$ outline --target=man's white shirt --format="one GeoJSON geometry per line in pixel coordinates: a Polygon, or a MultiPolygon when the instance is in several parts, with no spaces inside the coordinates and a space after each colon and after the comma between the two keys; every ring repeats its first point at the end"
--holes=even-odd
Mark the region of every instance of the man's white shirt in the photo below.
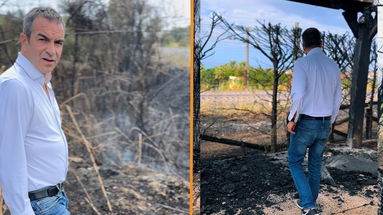
{"type": "Polygon", "coordinates": [[[45,93],[43,88],[46,78],[29,60],[20,53],[14,65],[0,76],[0,183],[2,187],[4,199],[12,214],[19,215],[34,215],[28,195],[28,191],[33,191],[48,186],[55,185],[64,181],[66,177],[68,168],[68,151],[67,142],[61,126],[61,120],[59,108],[50,81],[47,85],[49,96],[45,93]]]}
{"type": "Polygon", "coordinates": [[[290,112],[288,120],[297,122],[300,114],[303,114],[315,117],[331,116],[331,123],[334,122],[339,111],[342,97],[341,88],[340,70],[338,66],[334,61],[327,57],[323,51],[319,48],[315,48],[310,50],[307,55],[297,60],[295,64],[294,63],[291,94],[290,94],[292,101],[290,112]]]}

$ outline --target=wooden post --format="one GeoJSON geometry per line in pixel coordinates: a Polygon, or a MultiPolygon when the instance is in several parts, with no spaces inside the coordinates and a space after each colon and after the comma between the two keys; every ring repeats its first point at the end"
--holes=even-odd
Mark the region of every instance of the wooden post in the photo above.
{"type": "MultiPolygon", "coordinates": [[[[378,184],[379,190],[378,215],[383,215],[383,125],[382,111],[383,89],[383,77],[382,72],[383,62],[378,62],[378,73],[377,77],[378,87],[378,103],[377,107],[379,124],[378,122],[378,130],[377,134],[378,138],[377,148],[378,156],[378,184]]],[[[381,49],[383,42],[383,33],[382,28],[378,29],[377,45],[378,59],[383,53],[383,49],[381,49]]],[[[383,16],[383,10],[382,1],[380,0],[377,8],[377,12],[378,20],[382,20],[383,16]]],[[[380,25],[383,23],[379,23],[380,25]]]]}
{"type": "Polygon", "coordinates": [[[366,140],[371,138],[372,124],[372,109],[367,107],[365,116],[366,120],[365,135],[366,140]]]}
{"type": "Polygon", "coordinates": [[[371,17],[372,8],[366,7],[363,12],[363,14],[357,21],[357,11],[345,11],[343,14],[348,24],[357,40],[354,53],[354,64],[352,74],[351,99],[350,113],[349,111],[350,118],[348,130],[347,144],[353,148],[360,148],[361,146],[363,134],[364,106],[366,95],[367,78],[370,58],[371,40],[376,33],[376,18],[371,17]]]}

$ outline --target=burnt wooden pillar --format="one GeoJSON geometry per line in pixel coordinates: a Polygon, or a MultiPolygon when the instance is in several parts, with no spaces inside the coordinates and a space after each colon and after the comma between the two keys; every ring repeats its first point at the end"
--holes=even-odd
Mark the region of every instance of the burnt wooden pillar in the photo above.
{"type": "Polygon", "coordinates": [[[366,139],[370,139],[371,138],[372,128],[372,113],[373,111],[369,106],[366,110],[365,117],[366,119],[365,134],[366,139]]]}
{"type": "Polygon", "coordinates": [[[348,129],[347,143],[350,147],[355,148],[361,147],[363,135],[364,105],[365,104],[367,80],[369,66],[370,56],[371,42],[377,31],[376,29],[377,19],[372,17],[371,13],[376,11],[376,7],[367,7],[363,9],[363,14],[358,20],[357,11],[347,10],[342,13],[357,40],[354,53],[354,64],[352,74],[351,99],[350,110],[349,114],[350,118],[348,129]]]}
{"type": "Polygon", "coordinates": [[[200,78],[201,56],[201,48],[198,42],[200,33],[200,21],[201,23],[200,14],[200,0],[194,0],[194,23],[193,46],[194,50],[193,57],[193,91],[192,93],[193,101],[190,102],[193,103],[193,119],[192,123],[193,129],[193,136],[193,172],[198,172],[200,167],[200,108],[200,78]]]}
{"type": "MultiPolygon", "coordinates": [[[[378,180],[379,194],[378,211],[377,215],[383,215],[383,124],[382,111],[383,89],[383,77],[382,72],[383,66],[383,62],[381,62],[381,55],[383,55],[382,45],[383,43],[383,32],[381,28],[379,28],[378,36],[377,40],[378,62],[378,74],[377,78],[378,82],[378,108],[377,106],[378,112],[378,134],[377,132],[378,140],[377,146],[378,156],[378,180]]],[[[379,17],[378,21],[383,19],[383,8],[382,1],[379,1],[377,8],[377,13],[379,17]]],[[[383,25],[380,22],[379,25],[383,25]]]]}

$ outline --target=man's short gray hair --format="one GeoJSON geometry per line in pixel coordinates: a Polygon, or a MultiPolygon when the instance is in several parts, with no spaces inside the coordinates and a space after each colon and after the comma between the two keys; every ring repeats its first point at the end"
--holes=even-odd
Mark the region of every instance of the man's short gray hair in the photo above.
{"type": "Polygon", "coordinates": [[[65,25],[63,20],[59,13],[54,10],[53,8],[47,7],[35,7],[26,14],[23,21],[23,32],[27,37],[29,41],[31,35],[32,29],[32,24],[34,20],[38,17],[42,17],[47,19],[51,21],[55,21],[59,24],[62,24],[65,30],[65,25]]]}

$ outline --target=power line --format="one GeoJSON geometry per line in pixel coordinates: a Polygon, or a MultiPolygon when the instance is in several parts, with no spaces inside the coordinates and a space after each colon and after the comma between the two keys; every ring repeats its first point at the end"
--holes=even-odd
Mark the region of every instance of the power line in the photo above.
{"type": "MultiPolygon", "coordinates": [[[[84,34],[105,34],[122,33],[135,33],[139,32],[144,33],[148,33],[165,32],[170,32],[173,30],[169,30],[151,31],[142,31],[132,30],[134,31],[126,30],[110,30],[108,31],[92,31],[76,32],[75,34],[81,35],[84,34]]],[[[183,32],[175,32],[173,33],[180,34],[189,34],[189,32],[187,31],[183,32]]],[[[69,34],[71,34],[70,32],[69,34]]]]}

